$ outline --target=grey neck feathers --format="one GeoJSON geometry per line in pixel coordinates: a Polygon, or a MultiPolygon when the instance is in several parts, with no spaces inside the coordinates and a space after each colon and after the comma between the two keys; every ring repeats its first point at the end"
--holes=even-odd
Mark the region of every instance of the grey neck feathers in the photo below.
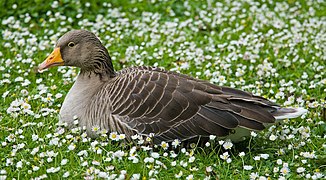
{"type": "Polygon", "coordinates": [[[101,79],[107,77],[111,78],[114,77],[115,77],[115,73],[113,65],[111,59],[107,50],[103,45],[98,46],[100,47],[96,47],[95,52],[90,63],[87,68],[82,68],[81,70],[81,74],[93,74],[98,75],[101,79]]]}

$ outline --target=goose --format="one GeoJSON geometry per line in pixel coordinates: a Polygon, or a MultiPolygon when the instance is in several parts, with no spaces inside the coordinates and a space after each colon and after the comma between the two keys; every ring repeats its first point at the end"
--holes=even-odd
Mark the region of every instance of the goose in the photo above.
{"type": "Polygon", "coordinates": [[[228,87],[218,86],[206,81],[175,72],[164,70],[160,68],[143,66],[126,68],[115,72],[109,53],[98,38],[93,33],[86,30],[73,30],[66,33],[58,40],[52,53],[38,67],[39,72],[54,66],[73,66],[81,69],[74,84],[66,96],[59,112],[59,121],[66,123],[71,127],[77,115],[80,127],[86,127],[88,137],[96,138],[98,134],[91,128],[96,127],[112,132],[124,134],[128,137],[135,135],[153,135],[154,142],[170,142],[177,139],[183,141],[213,135],[221,139],[229,139],[235,142],[240,141],[249,136],[251,131],[260,131],[273,124],[287,118],[295,118],[307,112],[304,108],[283,107],[262,97],[256,96],[247,92],[228,87]]]}

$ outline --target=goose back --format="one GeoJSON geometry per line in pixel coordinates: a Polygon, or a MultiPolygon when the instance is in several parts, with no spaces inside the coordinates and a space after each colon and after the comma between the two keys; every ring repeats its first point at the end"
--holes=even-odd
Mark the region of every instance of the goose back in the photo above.
{"type": "Polygon", "coordinates": [[[131,67],[117,72],[116,77],[111,80],[102,87],[99,92],[95,94],[87,111],[87,119],[93,119],[93,125],[97,124],[104,128],[129,135],[136,133],[145,135],[151,133],[155,133],[155,139],[159,141],[171,141],[175,139],[185,140],[200,136],[204,136],[215,135],[219,137],[228,137],[238,127],[250,130],[261,130],[265,128],[264,123],[274,123],[275,119],[272,114],[278,106],[275,104],[263,98],[254,96],[252,94],[226,87],[217,86],[207,82],[173,72],[166,71],[158,68],[142,67],[131,67]]]}

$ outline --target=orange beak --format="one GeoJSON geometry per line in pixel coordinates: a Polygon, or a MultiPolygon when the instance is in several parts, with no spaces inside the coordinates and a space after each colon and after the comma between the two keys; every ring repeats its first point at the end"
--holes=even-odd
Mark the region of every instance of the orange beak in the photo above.
{"type": "Polygon", "coordinates": [[[57,48],[55,48],[53,52],[47,57],[45,61],[44,61],[38,66],[38,70],[41,71],[48,68],[55,66],[60,66],[64,65],[64,62],[61,56],[60,49],[58,46],[57,48]]]}

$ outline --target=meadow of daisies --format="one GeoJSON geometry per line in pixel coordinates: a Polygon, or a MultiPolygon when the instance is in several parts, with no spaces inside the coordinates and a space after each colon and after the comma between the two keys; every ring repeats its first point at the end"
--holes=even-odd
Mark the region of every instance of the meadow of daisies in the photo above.
{"type": "Polygon", "coordinates": [[[176,179],[323,179],[326,175],[326,128],[325,119],[326,77],[325,73],[326,57],[326,2],[321,0],[293,1],[295,0],[273,2],[264,0],[258,1],[249,0],[216,2],[212,0],[202,1],[192,1],[142,0],[101,2],[95,3],[82,0],[72,1],[63,0],[55,1],[8,1],[1,1],[0,22],[0,97],[0,179],[176,179]],[[176,71],[209,81],[214,84],[234,87],[260,95],[286,106],[306,107],[308,113],[298,118],[284,121],[282,125],[274,125],[262,132],[253,132],[245,141],[236,144],[213,136],[200,146],[195,143],[185,146],[178,139],[172,142],[153,145],[145,143],[151,139],[138,136],[132,137],[135,142],[129,143],[125,141],[125,135],[94,128],[92,129],[101,135],[98,139],[89,139],[82,128],[78,128],[78,117],[75,121],[76,127],[70,130],[65,129],[65,124],[58,124],[58,112],[66,94],[74,82],[79,69],[66,67],[53,68],[43,73],[37,73],[35,67],[44,60],[52,50],[57,39],[63,34],[72,29],[86,29],[94,32],[108,49],[117,70],[130,66],[146,65],[162,67],[168,70],[176,71]]]}

